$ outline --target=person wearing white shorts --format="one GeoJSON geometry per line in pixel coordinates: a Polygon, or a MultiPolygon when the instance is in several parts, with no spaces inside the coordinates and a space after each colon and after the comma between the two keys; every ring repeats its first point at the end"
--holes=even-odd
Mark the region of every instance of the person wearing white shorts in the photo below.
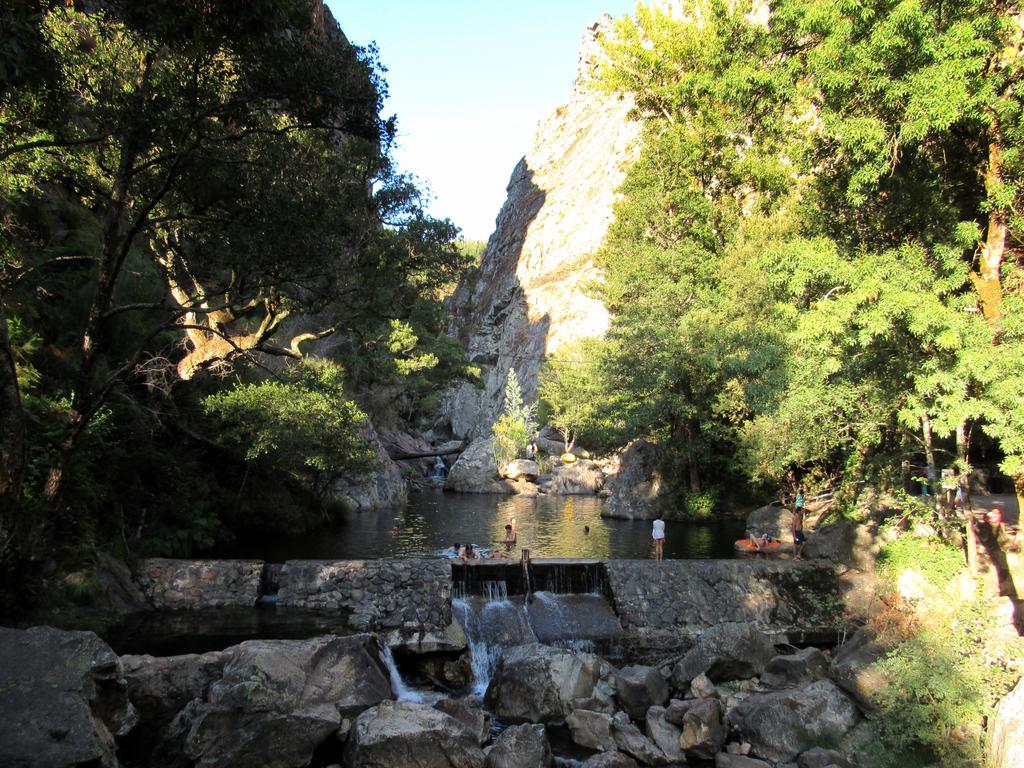
{"type": "Polygon", "coordinates": [[[663,547],[665,536],[665,522],[659,517],[653,521],[652,530],[652,537],[654,541],[655,549],[655,560],[663,560],[663,547]]]}

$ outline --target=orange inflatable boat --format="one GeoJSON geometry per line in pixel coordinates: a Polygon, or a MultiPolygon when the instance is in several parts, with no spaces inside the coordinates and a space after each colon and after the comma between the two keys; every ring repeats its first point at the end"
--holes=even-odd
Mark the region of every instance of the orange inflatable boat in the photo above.
{"type": "Polygon", "coordinates": [[[736,541],[734,546],[737,551],[748,553],[777,553],[786,549],[782,542],[777,539],[772,540],[763,546],[756,548],[749,538],[745,538],[736,541]]]}

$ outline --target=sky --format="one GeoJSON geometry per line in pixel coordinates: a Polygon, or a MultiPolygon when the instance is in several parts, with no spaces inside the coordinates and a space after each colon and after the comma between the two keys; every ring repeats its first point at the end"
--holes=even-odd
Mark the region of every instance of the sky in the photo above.
{"type": "Polygon", "coordinates": [[[485,240],[493,230],[511,172],[531,144],[537,123],[568,99],[576,70],[578,45],[587,26],[606,12],[617,18],[633,11],[634,0],[359,0],[325,0],[347,37],[358,46],[377,42],[389,89],[384,115],[396,114],[399,126],[398,146],[393,154],[401,171],[414,174],[431,193],[430,214],[452,219],[467,240],[485,240]]]}

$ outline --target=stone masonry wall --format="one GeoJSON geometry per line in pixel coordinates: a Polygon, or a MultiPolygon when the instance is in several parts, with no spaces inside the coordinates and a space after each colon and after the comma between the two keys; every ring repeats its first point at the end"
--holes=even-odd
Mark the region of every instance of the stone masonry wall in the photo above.
{"type": "Polygon", "coordinates": [[[667,631],[694,636],[710,626],[726,622],[752,622],[768,634],[795,641],[831,633],[842,604],[837,577],[831,565],[808,562],[757,560],[686,560],[646,561],[624,560],[605,562],[613,606],[625,630],[652,633],[667,631]]]}
{"type": "Polygon", "coordinates": [[[143,592],[155,608],[164,610],[214,608],[232,606],[254,606],[259,596],[263,562],[256,560],[186,560],[155,558],[140,561],[137,566],[135,577],[143,592]]]}
{"type": "Polygon", "coordinates": [[[451,601],[451,566],[448,559],[429,559],[340,561],[289,561],[282,567],[278,606],[345,610],[349,612],[348,624],[360,630],[402,629],[411,630],[429,630],[447,627],[452,622],[451,601]]]}

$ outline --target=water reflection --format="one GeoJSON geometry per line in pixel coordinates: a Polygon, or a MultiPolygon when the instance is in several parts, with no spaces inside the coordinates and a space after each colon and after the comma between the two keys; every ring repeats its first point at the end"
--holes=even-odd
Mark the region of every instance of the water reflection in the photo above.
{"type": "MultiPolygon", "coordinates": [[[[617,558],[649,558],[652,550],[651,522],[601,518],[602,499],[588,496],[544,496],[533,498],[468,494],[445,494],[439,490],[411,495],[407,508],[352,515],[336,525],[299,536],[247,541],[211,553],[223,556],[259,557],[274,561],[305,558],[351,559],[432,555],[457,542],[469,542],[486,549],[503,549],[505,525],[516,519],[517,540],[513,555],[526,547],[534,557],[617,558]]],[[[731,519],[709,523],[666,523],[665,558],[733,557],[733,541],[744,534],[743,521],[731,519]]]]}

